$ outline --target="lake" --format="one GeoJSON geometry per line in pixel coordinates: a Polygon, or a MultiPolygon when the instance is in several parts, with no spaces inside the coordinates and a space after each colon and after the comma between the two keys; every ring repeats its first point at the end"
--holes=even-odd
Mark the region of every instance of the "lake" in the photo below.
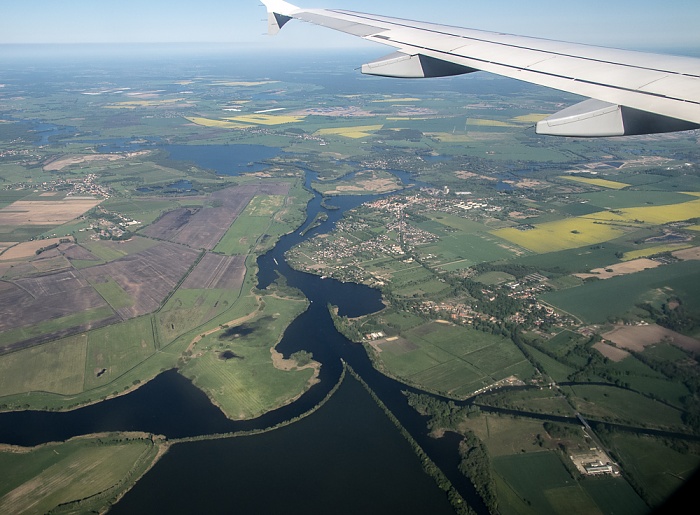
{"type": "Polygon", "coordinates": [[[117,504],[110,510],[111,514],[155,513],[184,514],[276,513],[299,514],[329,513],[338,514],[445,514],[454,513],[445,495],[425,473],[410,447],[360,384],[349,374],[331,400],[310,416],[293,424],[264,434],[174,445],[153,469],[117,504]]]}
{"type": "MultiPolygon", "coordinates": [[[[269,511],[301,512],[382,513],[431,513],[452,512],[445,495],[421,469],[420,463],[404,439],[358,383],[348,378],[327,404],[311,416],[282,429],[260,435],[177,445],[117,506],[125,513],[159,511],[229,513],[233,510],[261,512],[244,506],[257,506],[256,502],[269,502],[269,511]],[[178,477],[188,478],[182,485],[178,477]]],[[[309,309],[291,324],[277,348],[286,356],[299,349],[309,350],[321,364],[320,382],[292,404],[250,421],[229,421],[196,387],[172,370],[127,395],[69,412],[58,413],[29,411],[0,414],[0,442],[28,445],[101,431],[136,430],[162,434],[170,438],[266,428],[297,416],[316,406],[338,382],[342,371],[341,358],[347,361],[373,389],[479,513],[485,509],[470,483],[457,471],[457,436],[434,440],[427,435],[425,419],[409,407],[401,390],[413,390],[375,371],[362,346],[350,342],[335,330],[326,304],[338,305],[339,314],[354,317],[382,309],[381,292],[362,285],[341,282],[295,271],[284,260],[285,251],[312,235],[330,231],[345,212],[376,196],[337,196],[328,202],[339,209],[324,210],[319,194],[309,203],[307,224],[323,209],[329,219],[302,236],[299,230],[283,237],[273,250],[258,259],[260,288],[264,288],[281,273],[290,285],[301,289],[311,302],[309,309]]],[[[249,162],[273,157],[278,150],[262,147],[266,152],[258,155],[249,145],[233,146],[164,146],[172,159],[186,160],[221,173],[243,166],[250,172],[249,162]]],[[[308,188],[315,176],[308,171],[306,182],[308,188]]],[[[408,174],[401,174],[401,180],[408,181],[408,174]]]]}

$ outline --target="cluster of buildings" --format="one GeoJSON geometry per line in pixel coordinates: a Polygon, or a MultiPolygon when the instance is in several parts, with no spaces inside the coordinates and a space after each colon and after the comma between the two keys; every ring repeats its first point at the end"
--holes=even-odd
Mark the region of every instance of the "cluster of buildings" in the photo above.
{"type": "MultiPolygon", "coordinates": [[[[430,188],[421,188],[421,192],[413,195],[393,196],[378,200],[368,204],[369,207],[398,215],[402,210],[431,211],[437,211],[462,217],[468,213],[470,218],[478,218],[479,213],[490,214],[503,211],[503,206],[493,204],[490,199],[482,198],[459,198],[449,197],[449,187],[440,189],[430,188]]],[[[467,197],[467,195],[460,195],[460,197],[467,197]]]]}
{"type": "Polygon", "coordinates": [[[99,217],[96,223],[90,225],[87,230],[95,230],[95,239],[110,239],[121,240],[130,237],[132,226],[140,225],[142,222],[130,218],[120,213],[110,213],[99,207],[103,216],[99,217]]]}
{"type": "Polygon", "coordinates": [[[571,324],[572,320],[568,317],[557,312],[553,308],[538,301],[535,294],[547,290],[547,285],[540,284],[523,285],[519,283],[509,283],[496,289],[484,288],[481,292],[486,296],[483,302],[466,303],[463,299],[457,298],[441,300],[442,301],[424,300],[415,308],[424,315],[444,317],[455,323],[466,325],[471,325],[481,322],[496,324],[502,321],[496,314],[490,312],[486,303],[495,301],[498,295],[504,295],[519,300],[520,310],[504,319],[509,322],[530,327],[540,327],[544,325],[564,327],[571,324]]]}
{"type": "Polygon", "coordinates": [[[28,157],[32,155],[29,149],[8,149],[6,150],[0,150],[0,158],[12,157],[16,157],[21,156],[28,157]]]}
{"type": "Polygon", "coordinates": [[[387,212],[392,215],[379,233],[368,239],[353,238],[354,235],[373,233],[371,224],[357,217],[344,219],[337,223],[337,229],[330,244],[327,238],[315,238],[304,244],[303,250],[293,250],[290,255],[305,256],[307,265],[300,265],[308,271],[322,269],[324,273],[344,281],[352,281],[381,286],[385,279],[363,269],[362,263],[369,260],[386,256],[412,261],[410,254],[413,247],[438,242],[440,237],[407,222],[408,215],[403,211],[407,205],[393,197],[368,203],[368,207],[387,212]]]}
{"type": "Polygon", "coordinates": [[[89,174],[78,178],[68,177],[64,178],[59,176],[50,181],[44,181],[39,184],[35,183],[15,183],[10,186],[14,189],[23,190],[35,190],[39,189],[48,192],[65,192],[66,198],[75,197],[87,197],[107,199],[111,197],[111,192],[110,188],[97,182],[97,175],[93,174],[89,174]]]}
{"type": "Polygon", "coordinates": [[[64,184],[72,186],[72,189],[67,192],[66,196],[89,196],[106,199],[110,198],[111,192],[109,187],[100,184],[96,181],[97,177],[95,174],[88,174],[83,177],[75,179],[70,178],[66,179],[61,178],[51,181],[59,185],[64,184]]]}

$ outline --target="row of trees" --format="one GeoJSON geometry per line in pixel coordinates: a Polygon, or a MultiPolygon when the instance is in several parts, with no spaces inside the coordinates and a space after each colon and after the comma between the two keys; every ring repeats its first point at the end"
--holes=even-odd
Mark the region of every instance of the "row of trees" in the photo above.
{"type": "Polygon", "coordinates": [[[460,426],[467,418],[475,417],[480,414],[480,408],[476,406],[458,406],[452,401],[445,401],[426,394],[420,394],[404,391],[410,406],[420,413],[430,417],[428,424],[430,430],[442,429],[453,430],[463,435],[463,439],[459,446],[460,463],[458,468],[461,473],[469,479],[491,513],[498,513],[498,507],[495,482],[491,472],[491,465],[489,455],[486,447],[476,435],[460,426]]]}

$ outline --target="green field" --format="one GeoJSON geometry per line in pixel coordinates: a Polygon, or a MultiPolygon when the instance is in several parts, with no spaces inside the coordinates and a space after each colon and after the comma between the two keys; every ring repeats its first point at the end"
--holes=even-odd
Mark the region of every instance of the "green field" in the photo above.
{"type": "Polygon", "coordinates": [[[574,417],[575,412],[572,408],[570,403],[558,390],[550,388],[543,388],[541,389],[530,389],[519,391],[513,391],[506,394],[501,392],[489,393],[479,396],[479,402],[488,405],[492,405],[499,406],[526,412],[550,414],[569,417],[574,417]]]}
{"type": "MultiPolygon", "coordinates": [[[[178,337],[203,325],[232,308],[240,298],[241,292],[222,289],[205,289],[186,290],[180,289],[171,296],[166,304],[155,316],[158,326],[159,342],[160,346],[166,345],[178,337]]],[[[252,305],[246,301],[245,306],[252,305]]]]}
{"type": "Polygon", "coordinates": [[[515,280],[515,276],[504,272],[495,271],[491,272],[487,272],[474,277],[474,280],[483,284],[488,285],[496,285],[515,280]]]}
{"type": "Polygon", "coordinates": [[[228,255],[247,255],[256,247],[262,235],[266,233],[271,223],[270,216],[251,216],[244,212],[237,218],[216,246],[214,251],[228,255]]]}
{"type": "MultiPolygon", "coordinates": [[[[524,505],[528,506],[535,513],[542,515],[578,514],[585,515],[598,512],[599,508],[585,490],[578,483],[573,480],[556,453],[546,452],[530,453],[496,457],[493,460],[493,467],[495,471],[502,480],[499,486],[510,489],[524,505]]],[[[508,507],[504,505],[505,513],[518,513],[508,511],[508,507]]]]}
{"type": "Polygon", "coordinates": [[[207,336],[197,343],[191,359],[187,358],[181,372],[192,380],[195,385],[207,393],[216,405],[220,407],[229,418],[236,419],[253,418],[290,401],[305,390],[313,371],[309,369],[284,371],[274,367],[271,357],[271,349],[281,338],[283,332],[291,321],[306,309],[306,301],[293,301],[267,296],[264,301],[264,310],[248,321],[239,326],[220,330],[207,336]],[[233,355],[227,359],[222,357],[227,350],[233,355]]]}
{"type": "Polygon", "coordinates": [[[87,241],[81,244],[93,254],[105,262],[110,262],[131,254],[145,250],[158,244],[160,242],[147,238],[135,237],[128,241],[118,243],[106,241],[87,241]]]}
{"type": "Polygon", "coordinates": [[[133,304],[133,300],[129,294],[115,281],[111,277],[107,277],[105,282],[92,281],[91,284],[95,289],[114,310],[132,306],[133,304]]]}
{"type": "Polygon", "coordinates": [[[606,476],[606,477],[587,478],[580,483],[582,487],[594,501],[601,510],[606,513],[625,515],[642,515],[648,513],[649,508],[625,479],[619,477],[615,478],[606,476]]]}
{"type": "Polygon", "coordinates": [[[700,261],[685,261],[628,275],[586,283],[579,287],[547,293],[542,296],[543,300],[590,323],[603,323],[612,318],[623,317],[639,303],[653,301],[661,296],[665,300],[666,296],[678,295],[690,309],[700,309],[700,290],[694,286],[700,283],[700,261]]]}
{"type": "Polygon", "coordinates": [[[578,385],[565,387],[565,391],[571,392],[574,406],[580,413],[595,420],[605,420],[624,424],[685,431],[685,426],[681,418],[682,412],[679,410],[634,392],[627,390],[610,386],[578,385]]]}
{"type": "Polygon", "coordinates": [[[390,340],[380,345],[382,351],[374,356],[380,360],[382,366],[389,374],[429,390],[458,397],[466,396],[475,391],[512,375],[528,379],[533,373],[533,368],[511,341],[501,337],[462,327],[435,323],[428,323],[403,332],[399,340],[390,340]]]}
{"type": "Polygon", "coordinates": [[[587,200],[589,204],[598,207],[598,211],[605,209],[614,209],[629,208],[641,206],[650,206],[671,205],[686,202],[693,200],[693,196],[678,192],[651,190],[632,190],[628,189],[623,191],[611,191],[589,192],[576,195],[577,198],[587,200]]]}
{"type": "Polygon", "coordinates": [[[88,333],[88,354],[85,366],[85,389],[89,389],[109,383],[139,364],[156,351],[151,316],[143,316],[88,333]]]}
{"type": "Polygon", "coordinates": [[[51,392],[64,395],[80,393],[83,388],[85,372],[85,362],[87,354],[87,338],[85,334],[75,336],[0,356],[0,399],[5,396],[33,391],[51,392]]]}
{"type": "Polygon", "coordinates": [[[680,442],[645,436],[638,436],[624,432],[616,432],[606,436],[606,441],[613,451],[619,458],[625,472],[631,476],[643,491],[644,498],[654,507],[659,505],[665,500],[700,468],[700,455],[696,444],[691,444],[690,448],[680,442]]]}
{"type": "Polygon", "coordinates": [[[48,333],[52,333],[91,322],[105,319],[113,316],[113,311],[108,307],[102,307],[88,310],[74,314],[39,323],[32,326],[6,331],[0,334],[0,345],[4,345],[43,335],[48,333]]]}
{"type": "Polygon", "coordinates": [[[437,264],[441,269],[452,271],[467,268],[476,264],[501,259],[507,259],[513,257],[514,253],[503,246],[502,242],[488,234],[475,233],[473,234],[455,234],[442,237],[439,243],[422,247],[419,250],[422,255],[431,254],[437,255],[437,264]]]}
{"type": "Polygon", "coordinates": [[[153,465],[158,449],[146,435],[125,434],[110,436],[76,438],[64,443],[52,443],[30,449],[6,448],[0,449],[0,470],[13,472],[0,475],[0,513],[45,514],[62,504],[73,503],[63,509],[72,513],[86,513],[103,508],[132,485],[135,480],[153,465]]]}

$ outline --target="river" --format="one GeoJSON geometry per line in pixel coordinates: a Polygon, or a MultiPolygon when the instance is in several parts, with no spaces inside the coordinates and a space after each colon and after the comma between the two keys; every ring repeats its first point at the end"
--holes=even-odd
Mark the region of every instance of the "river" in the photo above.
{"type": "MultiPolygon", "coordinates": [[[[355,380],[348,378],[325,406],[309,417],[284,428],[259,435],[176,445],[113,510],[117,513],[150,512],[167,506],[168,513],[190,513],[195,510],[221,514],[249,506],[260,506],[259,512],[280,511],[282,505],[287,512],[333,511],[340,513],[384,513],[408,500],[404,513],[444,513],[445,497],[431,482],[420,481],[428,477],[411,467],[419,462],[393,427],[386,428],[385,417],[355,380]],[[362,496],[375,499],[376,512],[362,504],[362,496]],[[221,483],[222,477],[236,485],[235,492],[221,483]],[[279,495],[265,496],[271,482],[279,495]],[[429,505],[411,499],[416,491],[429,505]],[[328,503],[339,496],[345,499],[342,505],[328,503]],[[403,442],[404,449],[393,449],[394,442],[403,442]],[[384,486],[380,492],[372,493],[377,483],[384,486]],[[264,475],[263,484],[254,479],[264,475]]],[[[320,382],[296,401],[250,421],[231,421],[207,399],[206,395],[172,369],[129,394],[68,412],[25,411],[0,413],[0,442],[28,446],[103,431],[143,431],[175,438],[268,428],[306,413],[324,399],[341,378],[343,359],[361,376],[478,513],[488,512],[470,483],[458,471],[457,447],[461,437],[449,433],[439,440],[427,436],[426,420],[408,405],[403,390],[418,391],[375,371],[363,347],[347,340],[335,329],[326,305],[338,306],[339,314],[354,317],[378,311],[383,307],[380,292],[362,285],[326,279],[292,269],[285,261],[285,252],[305,239],[330,231],[347,211],[377,196],[342,196],[325,201],[338,209],[325,209],[317,192],[307,206],[307,219],[298,231],[282,237],[274,249],[259,258],[258,288],[265,288],[281,274],[289,285],[300,289],[310,301],[309,309],[290,324],[277,348],[286,356],[298,350],[309,350],[321,364],[320,382]],[[317,227],[304,231],[322,210],[329,217],[317,227]]],[[[316,175],[307,170],[306,185],[309,191],[316,175]]],[[[561,420],[556,416],[529,414],[544,420],[561,420]]],[[[485,407],[487,411],[520,414],[514,411],[485,407]]],[[[409,174],[395,173],[406,185],[409,174]]]]}
{"type": "MultiPolygon", "coordinates": [[[[277,349],[287,356],[300,349],[311,351],[315,359],[322,364],[319,383],[293,403],[255,419],[246,421],[230,421],[216,408],[203,393],[175,371],[165,372],[140,388],[126,395],[67,412],[18,411],[0,414],[0,442],[29,446],[48,441],[61,441],[74,436],[104,431],[134,430],[159,434],[174,438],[267,428],[305,413],[318,404],[337,383],[342,374],[342,358],[368,383],[430,456],[443,470],[461,494],[480,512],[486,511],[469,482],[457,472],[456,436],[435,440],[426,435],[426,419],[408,406],[402,391],[409,388],[377,372],[372,366],[362,346],[352,343],[336,331],[327,308],[328,303],[339,307],[339,314],[354,317],[383,309],[380,292],[365,286],[328,279],[293,270],[285,261],[284,255],[287,250],[305,239],[330,231],[345,212],[377,196],[351,196],[335,197],[327,202],[338,209],[327,209],[321,206],[322,197],[315,193],[308,205],[307,220],[299,230],[283,237],[272,251],[259,258],[258,286],[264,288],[282,274],[290,285],[300,289],[311,302],[308,309],[288,327],[277,349]],[[329,217],[317,227],[302,233],[322,209],[329,217]]],[[[203,443],[179,444],[143,480],[161,485],[150,492],[169,491],[168,498],[178,498],[177,492],[171,491],[168,477],[172,470],[206,470],[208,465],[192,467],[194,451],[180,449],[201,449],[206,456],[236,457],[239,453],[227,449],[240,445],[227,439],[203,443]]],[[[328,447],[324,459],[343,449],[345,444],[334,435],[341,427],[321,434],[308,430],[329,411],[345,410],[340,391],[304,424],[317,444],[328,447]]],[[[370,445],[364,450],[361,445],[352,453],[363,465],[353,464],[345,471],[347,480],[369,474],[380,465],[370,445]]],[[[342,427],[352,432],[365,428],[374,415],[365,407],[354,412],[352,423],[342,427]]],[[[432,510],[439,513],[446,498],[429,479],[428,486],[414,487],[430,500],[433,491],[438,493],[440,501],[432,510]]],[[[407,484],[415,480],[413,471],[404,475],[400,468],[385,472],[407,484]]],[[[406,442],[392,429],[388,438],[402,442],[412,462],[419,464],[406,442]]],[[[323,480],[323,473],[312,473],[317,464],[306,469],[309,483],[323,480]]],[[[141,486],[125,496],[124,503],[131,503],[131,496],[140,496],[144,503],[150,496],[141,494],[141,486]]],[[[208,497],[217,498],[205,482],[199,481],[195,487],[209,491],[208,497]]],[[[276,437],[258,435],[245,438],[246,443],[276,437]]],[[[306,185],[308,189],[316,175],[307,171],[306,185]]],[[[230,469],[230,465],[212,462],[212,468],[230,469]]],[[[422,505],[413,503],[419,513],[431,511],[422,505]]],[[[343,384],[341,390],[365,391],[343,384]]],[[[390,463],[395,458],[379,456],[380,461],[390,463]]],[[[344,495],[353,495],[350,480],[344,495]]],[[[408,174],[397,174],[402,180],[408,181],[408,174]]],[[[286,435],[280,429],[268,434],[286,435]]]]}

